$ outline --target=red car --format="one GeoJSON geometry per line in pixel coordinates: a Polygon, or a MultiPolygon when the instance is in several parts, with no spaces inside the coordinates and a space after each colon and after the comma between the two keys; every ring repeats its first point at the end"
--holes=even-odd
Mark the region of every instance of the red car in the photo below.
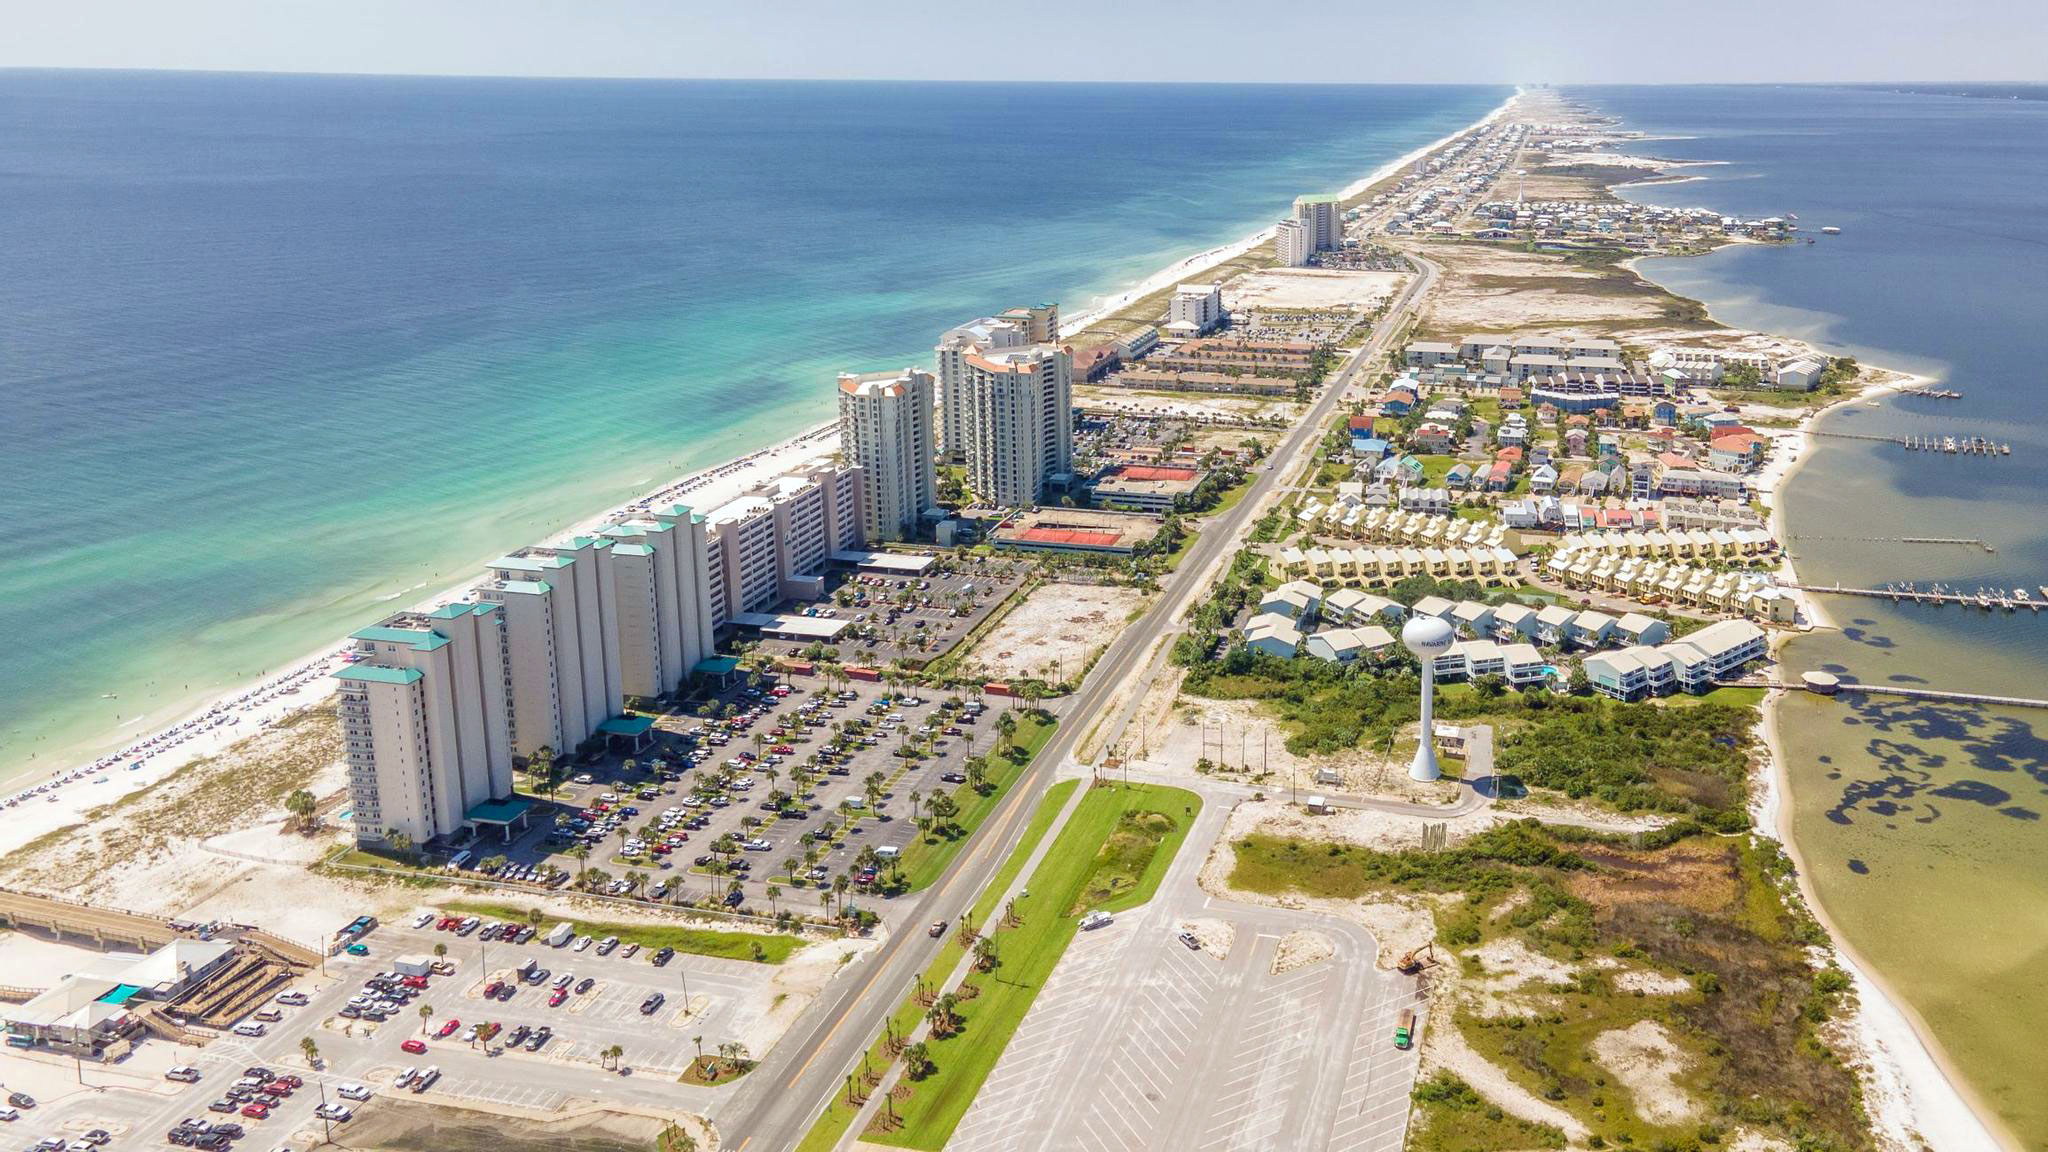
{"type": "Polygon", "coordinates": [[[503,981],[492,981],[486,988],[484,994],[485,998],[490,999],[495,999],[504,986],[503,981]]]}
{"type": "Polygon", "coordinates": [[[247,1118],[259,1120],[266,1119],[270,1111],[269,1106],[259,1102],[253,1102],[244,1106],[241,1110],[241,1115],[247,1118]]]}
{"type": "Polygon", "coordinates": [[[550,1007],[558,1007],[565,1002],[568,996],[568,992],[566,988],[558,988],[552,994],[548,1002],[550,1007]]]}
{"type": "Polygon", "coordinates": [[[791,745],[785,743],[776,745],[773,750],[775,753],[783,755],[790,755],[794,754],[795,750],[791,745]]]}
{"type": "Polygon", "coordinates": [[[304,1083],[303,1079],[299,1076],[295,1074],[286,1074],[276,1077],[276,1081],[286,1084],[293,1088],[303,1087],[304,1083]]]}
{"type": "Polygon", "coordinates": [[[451,1018],[444,1022],[436,1034],[436,1038],[446,1038],[455,1033],[461,1026],[459,1019],[451,1018]]]}
{"type": "Polygon", "coordinates": [[[414,1055],[422,1055],[428,1051],[426,1044],[422,1041],[417,1039],[407,1039],[401,1045],[402,1051],[414,1055]]]}
{"type": "Polygon", "coordinates": [[[407,975],[402,978],[402,983],[407,987],[420,990],[425,990],[429,986],[426,977],[421,975],[407,975]]]}
{"type": "Polygon", "coordinates": [[[280,1097],[288,1097],[292,1091],[292,1086],[282,1081],[278,1081],[267,1084],[262,1088],[263,1092],[280,1097]]]}

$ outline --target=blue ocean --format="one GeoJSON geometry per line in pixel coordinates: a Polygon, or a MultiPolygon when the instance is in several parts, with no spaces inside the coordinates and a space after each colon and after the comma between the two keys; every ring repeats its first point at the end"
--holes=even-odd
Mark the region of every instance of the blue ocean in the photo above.
{"type": "Polygon", "coordinates": [[[463,580],[499,549],[536,539],[683,471],[766,445],[829,417],[834,373],[923,363],[943,327],[1017,303],[1057,299],[1071,312],[1178,259],[1271,223],[1299,192],[1335,189],[1486,114],[1507,88],[552,81],[0,71],[0,635],[0,774],[71,761],[168,720],[205,697],[279,667],[382,612],[463,580]]]}

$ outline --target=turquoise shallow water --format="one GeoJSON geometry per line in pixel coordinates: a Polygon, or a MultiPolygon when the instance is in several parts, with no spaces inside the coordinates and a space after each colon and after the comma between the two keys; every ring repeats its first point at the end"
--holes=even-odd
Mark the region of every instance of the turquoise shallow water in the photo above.
{"type": "Polygon", "coordinates": [[[1071,311],[1176,259],[1269,223],[1298,192],[1331,189],[1481,116],[1509,94],[1495,87],[1303,87],[592,82],[0,71],[0,466],[0,776],[84,757],[313,649],[384,609],[468,578],[496,550],[540,537],[674,474],[758,448],[830,416],[833,373],[922,362],[944,326],[1016,303],[1057,298],[1071,311]]]}

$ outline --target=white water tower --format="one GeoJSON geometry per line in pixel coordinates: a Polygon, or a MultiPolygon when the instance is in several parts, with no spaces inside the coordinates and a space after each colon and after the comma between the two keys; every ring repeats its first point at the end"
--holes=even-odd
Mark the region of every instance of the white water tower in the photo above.
{"type": "Polygon", "coordinates": [[[1404,624],[1401,634],[1402,643],[1421,662],[1421,712],[1419,742],[1410,770],[1411,779],[1424,782],[1438,780],[1441,775],[1434,748],[1433,729],[1433,695],[1434,661],[1450,649],[1456,638],[1451,626],[1441,618],[1417,615],[1404,624]]]}

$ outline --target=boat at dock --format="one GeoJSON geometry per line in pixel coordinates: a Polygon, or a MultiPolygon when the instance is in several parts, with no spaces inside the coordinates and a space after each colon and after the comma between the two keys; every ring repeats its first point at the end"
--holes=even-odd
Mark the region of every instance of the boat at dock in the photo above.
{"type": "Polygon", "coordinates": [[[1823,226],[1820,231],[1824,235],[1837,235],[1841,234],[1841,228],[1837,226],[1823,226]]]}

